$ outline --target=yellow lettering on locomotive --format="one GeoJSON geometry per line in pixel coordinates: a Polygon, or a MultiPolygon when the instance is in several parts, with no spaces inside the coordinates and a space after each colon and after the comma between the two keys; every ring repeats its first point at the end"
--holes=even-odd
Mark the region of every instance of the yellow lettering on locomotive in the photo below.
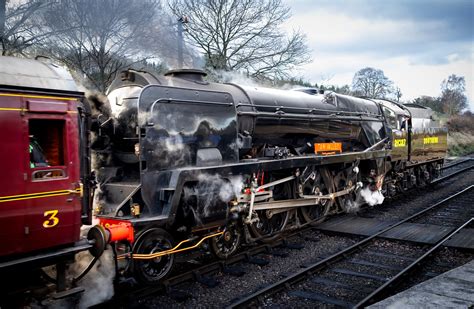
{"type": "Polygon", "coordinates": [[[338,142],[339,143],[315,143],[314,145],[314,149],[316,154],[328,155],[332,155],[338,153],[342,153],[342,143],[338,142]]]}
{"type": "Polygon", "coordinates": [[[395,139],[394,142],[394,147],[405,147],[406,145],[406,139],[395,139]]]}
{"type": "Polygon", "coordinates": [[[436,137],[426,137],[423,139],[423,143],[426,145],[427,144],[437,144],[438,142],[438,137],[434,136],[436,137]]]}
{"type": "Polygon", "coordinates": [[[46,228],[51,228],[55,226],[59,223],[59,218],[55,216],[58,214],[58,210],[50,210],[44,212],[44,217],[48,217],[48,219],[47,220],[43,222],[43,227],[46,228]]]}

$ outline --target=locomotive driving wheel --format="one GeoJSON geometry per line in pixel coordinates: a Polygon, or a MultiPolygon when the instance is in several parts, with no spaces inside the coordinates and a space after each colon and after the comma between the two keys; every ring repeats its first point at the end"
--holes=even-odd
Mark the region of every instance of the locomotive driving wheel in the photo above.
{"type": "MultiPolygon", "coordinates": [[[[278,234],[284,230],[289,219],[290,215],[290,211],[286,211],[278,212],[273,213],[267,210],[256,211],[259,221],[250,224],[250,229],[255,238],[261,238],[262,242],[269,242],[273,240],[278,237],[278,234]]],[[[293,197],[293,191],[290,182],[286,182],[282,184],[275,186],[273,190],[273,195],[276,200],[289,199],[293,197]]]]}
{"type": "Polygon", "coordinates": [[[256,211],[259,219],[258,222],[255,222],[250,225],[250,228],[255,237],[260,238],[264,242],[268,242],[272,241],[277,237],[280,232],[284,230],[289,217],[289,211],[274,214],[270,216],[268,212],[264,210],[260,211],[256,211]]]}
{"type": "MultiPolygon", "coordinates": [[[[333,200],[324,199],[319,201],[316,205],[301,207],[299,208],[300,214],[300,218],[302,218],[305,223],[309,223],[314,224],[322,222],[325,218],[334,202],[333,200]]],[[[323,175],[327,175],[328,172],[327,169],[322,169],[319,173],[315,174],[313,179],[313,177],[306,181],[301,189],[304,195],[314,195],[318,196],[325,195],[329,194],[330,192],[325,182],[323,175]]]]}
{"type": "Polygon", "coordinates": [[[212,238],[210,241],[210,248],[212,253],[217,257],[221,259],[226,259],[230,256],[237,251],[241,241],[241,234],[242,234],[240,230],[236,224],[229,224],[226,228],[223,234],[212,238]]]}
{"type": "MultiPolygon", "coordinates": [[[[358,200],[356,191],[353,190],[347,194],[340,196],[336,198],[337,202],[342,210],[349,213],[358,211],[361,204],[358,200]]],[[[357,182],[357,176],[350,172],[344,171],[340,171],[335,175],[334,179],[334,183],[337,191],[339,191],[356,186],[357,182]]]]}
{"type": "MultiPolygon", "coordinates": [[[[145,284],[156,284],[171,271],[174,263],[174,254],[169,254],[150,259],[133,259],[133,270],[136,277],[139,281],[145,284]]],[[[152,254],[162,252],[173,248],[173,241],[171,235],[162,229],[157,228],[149,231],[138,238],[133,250],[134,254],[152,254]]]]}

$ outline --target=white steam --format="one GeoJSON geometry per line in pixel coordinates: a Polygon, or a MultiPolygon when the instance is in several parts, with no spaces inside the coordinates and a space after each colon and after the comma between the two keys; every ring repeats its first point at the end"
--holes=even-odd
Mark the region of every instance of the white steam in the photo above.
{"type": "MultiPolygon", "coordinates": [[[[225,202],[229,202],[232,198],[240,193],[243,187],[243,179],[241,175],[236,176],[232,176],[228,178],[224,179],[218,175],[200,174],[198,177],[200,184],[204,184],[205,187],[209,193],[213,192],[217,192],[220,199],[225,202]]],[[[212,198],[212,196],[209,197],[212,198]]]]}
{"type": "Polygon", "coordinates": [[[369,206],[373,206],[378,205],[383,203],[384,199],[384,197],[380,190],[373,191],[367,186],[361,190],[359,194],[369,206]]]}
{"type": "Polygon", "coordinates": [[[234,176],[226,177],[225,179],[218,175],[200,174],[198,177],[198,185],[184,188],[184,200],[191,202],[184,208],[187,213],[191,212],[195,218],[196,224],[201,224],[202,222],[201,218],[209,217],[215,212],[220,212],[224,210],[222,205],[227,203],[234,197],[241,193],[243,186],[243,180],[242,176],[234,176]]]}
{"type": "MultiPolygon", "coordinates": [[[[85,291],[80,299],[79,308],[86,308],[110,299],[114,294],[113,282],[115,277],[115,268],[114,259],[112,251],[108,248],[89,272],[79,281],[79,285],[85,288],[85,291]]],[[[73,277],[77,277],[88,265],[92,259],[92,257],[88,251],[83,251],[76,255],[75,259],[75,263],[71,266],[70,271],[73,277]]],[[[91,227],[98,224],[99,220],[95,217],[93,217],[92,224],[81,226],[81,235],[85,236],[91,227]]]]}
{"type": "MultiPolygon", "coordinates": [[[[130,108],[130,99],[138,97],[139,93],[141,92],[142,88],[137,86],[132,86],[128,87],[124,87],[115,89],[109,93],[106,99],[110,102],[110,106],[113,117],[118,118],[121,113],[126,110],[130,108]]],[[[133,103],[135,103],[137,99],[133,99],[133,103]]]]}
{"type": "Polygon", "coordinates": [[[210,73],[212,79],[213,76],[216,80],[217,80],[224,83],[232,83],[240,85],[255,86],[261,86],[254,80],[248,76],[242,73],[234,71],[215,70],[210,73]]]}
{"type": "Polygon", "coordinates": [[[344,201],[344,205],[342,205],[346,213],[354,213],[358,211],[362,205],[367,204],[372,207],[373,206],[378,205],[383,203],[384,197],[380,190],[374,191],[370,190],[369,186],[367,186],[362,189],[358,191],[355,200],[352,200],[349,198],[344,201]]]}
{"type": "MultiPolygon", "coordinates": [[[[115,270],[113,258],[113,254],[111,250],[106,250],[90,271],[78,284],[86,289],[85,290],[80,300],[79,308],[86,308],[100,303],[111,298],[114,294],[114,287],[113,282],[115,275],[115,270]]],[[[85,251],[76,255],[76,261],[71,268],[72,273],[76,276],[86,268],[92,258],[89,252],[85,251]]]]}

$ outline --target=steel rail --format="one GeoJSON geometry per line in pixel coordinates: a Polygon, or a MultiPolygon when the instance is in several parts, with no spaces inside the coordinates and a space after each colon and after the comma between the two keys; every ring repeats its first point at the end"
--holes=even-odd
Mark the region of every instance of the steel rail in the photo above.
{"type": "Polygon", "coordinates": [[[447,175],[436,179],[429,183],[431,185],[433,185],[443,181],[450,178],[467,171],[473,168],[474,168],[474,164],[470,166],[463,169],[459,170],[447,175]]]}
{"type": "Polygon", "coordinates": [[[166,278],[158,286],[148,286],[140,288],[118,296],[99,304],[92,306],[94,308],[112,307],[116,304],[120,304],[122,300],[131,298],[135,295],[139,295],[139,297],[146,297],[153,294],[162,293],[170,289],[174,286],[189,281],[196,280],[197,277],[225,270],[225,268],[252,258],[258,254],[267,253],[272,249],[285,244],[289,240],[314,229],[314,227],[308,226],[309,222],[303,225],[305,227],[291,233],[283,232],[280,237],[271,242],[249,247],[245,250],[237,253],[225,260],[218,260],[183,272],[172,277],[166,278]]]}
{"type": "Polygon", "coordinates": [[[229,305],[227,308],[237,308],[249,305],[256,300],[261,298],[268,294],[272,294],[277,291],[284,289],[304,279],[308,274],[310,275],[325,268],[338,261],[344,258],[349,254],[356,251],[361,248],[365,247],[369,242],[390,230],[424,214],[437,207],[468,191],[474,189],[474,184],[436,203],[431,206],[416,213],[396,223],[391,224],[386,228],[370,236],[355,244],[332,255],[301,270],[294,274],[280,280],[237,301],[229,305]]]}
{"type": "Polygon", "coordinates": [[[446,169],[451,168],[458,165],[472,161],[474,161],[474,159],[472,158],[467,158],[460,160],[447,164],[442,167],[442,169],[446,169]]]}
{"type": "Polygon", "coordinates": [[[408,275],[417,267],[430,256],[441,247],[444,243],[450,239],[461,230],[467,226],[472,222],[474,222],[474,217],[468,220],[460,226],[454,231],[444,237],[434,245],[431,249],[426,252],[416,260],[409,265],[388,281],[355,305],[354,308],[362,308],[372,304],[382,299],[384,295],[388,294],[387,290],[397,285],[408,275]]]}

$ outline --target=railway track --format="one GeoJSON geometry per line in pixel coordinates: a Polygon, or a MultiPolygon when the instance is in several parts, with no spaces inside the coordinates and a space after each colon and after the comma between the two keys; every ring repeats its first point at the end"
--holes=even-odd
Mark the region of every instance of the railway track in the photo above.
{"type": "Polygon", "coordinates": [[[434,185],[462,173],[474,168],[474,159],[472,158],[465,158],[467,159],[457,160],[442,167],[442,170],[444,174],[447,170],[448,171],[447,175],[442,176],[436,179],[431,182],[431,185],[434,185]]]}
{"type": "Polygon", "coordinates": [[[443,169],[454,167],[461,164],[468,163],[472,162],[474,159],[470,157],[468,157],[466,158],[458,159],[451,161],[443,166],[443,169]]]}
{"type": "MultiPolygon", "coordinates": [[[[230,304],[229,308],[236,308],[253,305],[258,305],[265,301],[264,305],[278,305],[278,302],[272,301],[272,296],[279,292],[284,292],[287,297],[292,299],[291,303],[298,303],[298,299],[309,300],[312,306],[327,305],[358,308],[369,305],[389,295],[395,286],[426,262],[431,257],[454,236],[471,225],[474,219],[470,218],[425,250],[425,246],[409,243],[401,243],[397,240],[388,240],[383,236],[406,223],[423,221],[442,209],[453,209],[454,205],[464,200],[471,201],[474,196],[474,184],[452,195],[401,221],[391,224],[387,227],[347,248],[328,257],[318,261],[277,282],[267,286],[230,304]],[[374,251],[376,242],[383,242],[384,252],[374,251]],[[332,291],[338,291],[339,295],[334,295],[332,291]]],[[[469,203],[465,205],[470,207],[473,203],[469,203]]],[[[465,214],[458,213],[460,218],[465,214]]],[[[453,226],[454,222],[448,225],[453,226]]]]}
{"type": "MultiPolygon", "coordinates": [[[[302,248],[301,239],[305,239],[305,233],[309,231],[314,231],[314,228],[308,227],[284,236],[268,244],[262,244],[249,247],[236,254],[225,261],[212,261],[203,265],[194,265],[187,269],[167,279],[160,286],[137,288],[130,288],[125,285],[125,288],[116,289],[116,296],[112,299],[98,305],[97,307],[104,308],[116,308],[124,304],[136,302],[136,300],[165,295],[179,302],[192,298],[192,294],[179,286],[186,282],[197,282],[207,288],[214,288],[218,283],[213,275],[217,273],[222,273],[227,277],[239,277],[245,274],[247,265],[251,264],[263,267],[270,262],[264,256],[283,256],[282,247],[291,250],[298,250],[302,248]]],[[[471,169],[474,164],[467,166],[471,160],[458,161],[446,167],[446,170],[451,169],[449,174],[440,178],[437,183],[441,182],[471,169]]]]}
{"type": "Polygon", "coordinates": [[[244,268],[236,265],[241,264],[252,264],[262,266],[268,265],[269,261],[260,255],[269,255],[282,256],[281,247],[291,250],[298,250],[302,248],[299,242],[299,238],[307,232],[314,229],[313,227],[307,227],[296,231],[284,234],[270,243],[265,243],[252,246],[244,249],[225,260],[217,260],[201,266],[196,266],[163,280],[161,284],[157,286],[148,286],[140,288],[130,289],[124,293],[120,293],[113,298],[94,307],[97,308],[116,308],[116,306],[134,300],[155,295],[161,295],[166,294],[180,302],[190,297],[188,293],[175,287],[185,282],[194,281],[198,282],[209,288],[215,287],[218,283],[213,278],[210,274],[221,272],[230,276],[240,277],[246,272],[244,268]]]}

